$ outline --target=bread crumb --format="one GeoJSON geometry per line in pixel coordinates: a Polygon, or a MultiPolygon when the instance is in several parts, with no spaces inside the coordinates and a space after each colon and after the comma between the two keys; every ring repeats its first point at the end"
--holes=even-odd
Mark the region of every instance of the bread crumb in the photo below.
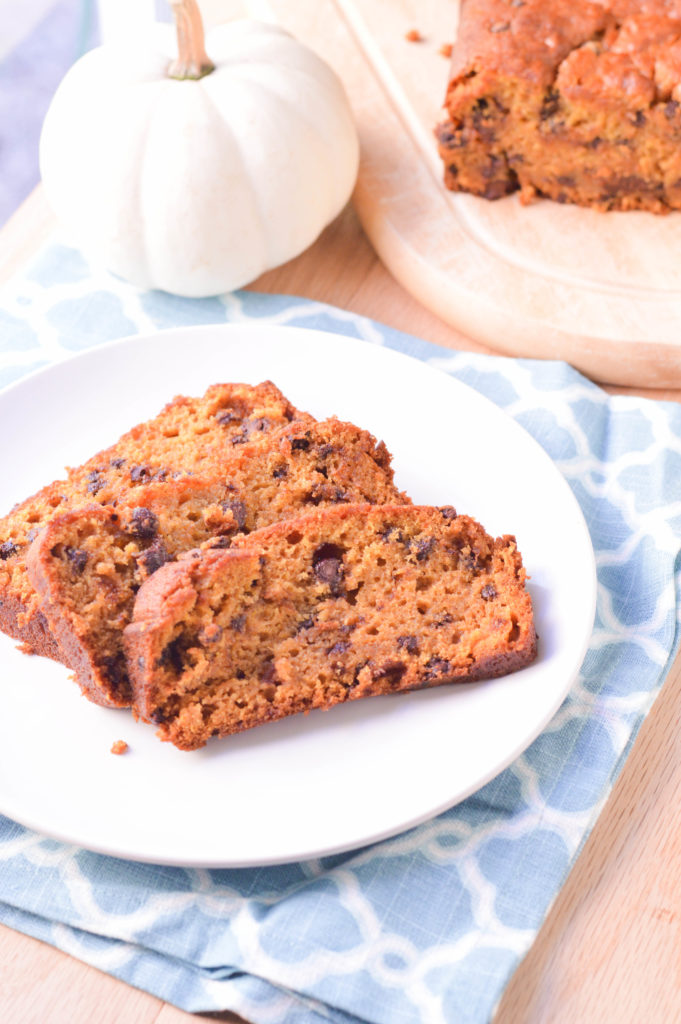
{"type": "Polygon", "coordinates": [[[413,28],[409,30],[405,33],[405,39],[410,42],[419,42],[423,41],[423,37],[418,29],[413,28]]]}
{"type": "Polygon", "coordinates": [[[111,753],[117,755],[121,755],[125,753],[129,748],[128,743],[122,740],[118,740],[113,743],[111,749],[111,753]]]}
{"type": "Polygon", "coordinates": [[[453,49],[453,43],[443,43],[440,47],[438,52],[442,56],[447,58],[451,58],[453,49]]]}

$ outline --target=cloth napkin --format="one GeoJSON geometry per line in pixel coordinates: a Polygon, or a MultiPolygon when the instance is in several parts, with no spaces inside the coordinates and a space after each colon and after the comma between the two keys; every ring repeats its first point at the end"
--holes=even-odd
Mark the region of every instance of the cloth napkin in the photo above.
{"type": "Polygon", "coordinates": [[[52,361],[123,335],[180,325],[255,321],[331,330],[399,350],[455,376],[495,401],[539,440],[569,482],[583,510],[596,553],[599,582],[597,621],[579,680],[546,730],[507,770],[465,802],[421,826],[381,844],[320,860],[252,870],[190,870],[126,862],[61,844],[0,817],[0,920],[189,1011],[233,1010],[256,1024],[312,1024],[316,1022],[391,1024],[488,1022],[514,969],[527,950],[606,799],[644,717],[659,690],[678,645],[679,549],[681,545],[681,407],[629,397],[610,397],[565,363],[518,360],[447,351],[356,315],[305,299],[242,292],[200,302],[139,290],[89,267],[79,252],[53,240],[29,269],[0,293],[0,387],[52,361]]]}

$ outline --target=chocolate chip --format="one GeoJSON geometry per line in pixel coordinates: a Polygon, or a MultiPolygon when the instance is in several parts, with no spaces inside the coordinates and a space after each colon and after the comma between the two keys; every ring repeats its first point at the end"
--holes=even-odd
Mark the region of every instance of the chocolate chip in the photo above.
{"type": "Polygon", "coordinates": [[[448,675],[451,671],[451,666],[449,661],[438,657],[433,657],[426,663],[425,667],[427,670],[426,678],[429,680],[439,678],[448,675]]]}
{"type": "Polygon", "coordinates": [[[444,506],[437,508],[441,516],[447,520],[454,520],[457,518],[457,514],[456,509],[452,506],[444,506]]]}
{"type": "Polygon", "coordinates": [[[480,568],[480,563],[476,553],[470,549],[466,551],[459,551],[458,556],[460,565],[465,568],[474,572],[480,568]]]}
{"type": "Polygon", "coordinates": [[[5,560],[11,557],[17,553],[18,549],[17,545],[13,541],[9,540],[0,544],[0,559],[5,560]]]}
{"type": "Polygon", "coordinates": [[[234,421],[240,421],[241,417],[231,409],[224,409],[215,414],[215,419],[220,425],[225,426],[234,421]]]}
{"type": "Polygon", "coordinates": [[[415,655],[419,653],[419,645],[418,638],[413,635],[403,635],[398,637],[397,642],[398,648],[403,648],[410,654],[415,655]]]}
{"type": "Polygon", "coordinates": [[[428,538],[423,538],[413,542],[413,548],[415,551],[417,561],[420,562],[426,560],[433,550],[436,545],[436,540],[432,537],[428,538]]]}
{"type": "Polygon", "coordinates": [[[517,177],[511,170],[507,179],[489,183],[481,193],[484,198],[491,200],[495,200],[503,197],[515,191],[517,187],[517,177]]]}
{"type": "Polygon", "coordinates": [[[182,673],[183,667],[183,663],[182,652],[180,646],[180,639],[179,637],[172,641],[163,649],[159,658],[157,659],[155,667],[175,671],[178,675],[182,673]]]}
{"type": "Polygon", "coordinates": [[[229,627],[234,631],[239,633],[243,632],[246,620],[245,612],[234,617],[230,620],[229,627]]]}
{"type": "Polygon", "coordinates": [[[352,690],[359,685],[359,676],[362,671],[369,663],[369,659],[363,659],[355,668],[352,681],[346,685],[348,690],[352,690]]]}
{"type": "Polygon", "coordinates": [[[270,427],[271,423],[269,419],[262,417],[261,418],[247,419],[243,421],[240,433],[230,439],[233,445],[246,443],[251,437],[254,434],[266,431],[270,427]]]}
{"type": "Polygon", "coordinates": [[[626,115],[629,121],[637,127],[641,127],[646,124],[647,119],[643,111],[628,111],[626,115]]]}
{"type": "Polygon", "coordinates": [[[239,499],[229,499],[221,503],[221,507],[224,512],[230,511],[234,519],[236,526],[239,531],[243,530],[246,524],[247,510],[245,503],[239,499]]]}
{"type": "Polygon", "coordinates": [[[439,618],[433,621],[433,625],[437,628],[443,627],[452,623],[453,619],[450,613],[446,612],[439,618]]]}
{"type": "Polygon", "coordinates": [[[128,461],[124,458],[112,458],[109,464],[111,468],[119,469],[128,461]]]}
{"type": "Polygon", "coordinates": [[[262,665],[258,674],[258,678],[261,683],[278,685],[280,681],[277,677],[276,669],[273,658],[268,658],[262,665]]]}
{"type": "Polygon", "coordinates": [[[445,123],[436,127],[436,135],[439,143],[443,146],[449,146],[455,141],[456,137],[455,133],[452,130],[450,125],[445,123]]]}
{"type": "Polygon", "coordinates": [[[123,655],[106,655],[101,658],[99,665],[104,671],[108,678],[113,690],[120,691],[127,688],[128,684],[128,678],[123,655]]]}
{"type": "Polygon", "coordinates": [[[315,624],[316,620],[314,615],[306,618],[299,623],[296,629],[296,632],[301,632],[308,629],[312,628],[315,624]]]}
{"type": "Polygon", "coordinates": [[[664,108],[664,112],[665,116],[669,121],[676,117],[680,105],[678,101],[673,100],[666,103],[664,108]]]}
{"type": "Polygon", "coordinates": [[[305,500],[309,503],[317,506],[323,503],[341,503],[349,500],[347,493],[340,488],[331,484],[323,483],[316,483],[310,490],[305,500]]]}
{"type": "Polygon", "coordinates": [[[375,680],[385,680],[391,686],[397,686],[401,680],[406,670],[406,666],[404,662],[394,660],[372,670],[372,678],[375,680]]]}
{"type": "Polygon", "coordinates": [[[659,183],[649,180],[637,175],[625,175],[623,176],[614,176],[605,184],[603,196],[604,199],[618,198],[619,195],[623,195],[640,193],[649,194],[661,193],[663,186],[659,183]]]}
{"type": "Polygon", "coordinates": [[[232,542],[232,538],[225,536],[215,538],[210,545],[211,549],[225,549],[230,547],[232,542]]]}
{"type": "Polygon", "coordinates": [[[344,568],[342,563],[343,549],[336,545],[327,543],[319,546],[313,554],[313,570],[318,580],[330,587],[332,594],[336,595],[341,591],[344,572],[344,568]]]}
{"type": "Polygon", "coordinates": [[[337,559],[328,558],[319,562],[314,566],[314,571],[319,581],[329,586],[333,594],[340,590],[343,574],[343,567],[341,562],[337,559]]]}
{"type": "Polygon", "coordinates": [[[198,635],[199,642],[203,645],[217,643],[220,639],[223,632],[222,627],[215,623],[210,623],[200,629],[198,635]]]}
{"type": "Polygon", "coordinates": [[[327,649],[325,653],[328,655],[339,654],[344,654],[349,650],[351,646],[350,642],[346,641],[337,641],[334,645],[327,649]]]}
{"type": "Polygon", "coordinates": [[[136,561],[138,568],[143,570],[144,574],[148,577],[158,570],[163,565],[170,560],[168,552],[162,540],[158,538],[150,547],[136,556],[136,561]]]}
{"type": "Polygon", "coordinates": [[[283,465],[275,469],[272,474],[272,477],[276,479],[281,479],[287,477],[288,473],[288,469],[287,465],[283,465]]]}
{"type": "Polygon", "coordinates": [[[387,543],[398,543],[403,544],[407,543],[403,534],[395,525],[388,525],[379,534],[380,538],[387,543]]]}
{"type": "Polygon", "coordinates": [[[324,445],[320,446],[318,450],[318,454],[320,458],[325,459],[335,451],[335,449],[333,445],[329,443],[325,443],[324,445]]]}
{"type": "Polygon", "coordinates": [[[243,670],[239,669],[238,668],[235,672],[235,678],[238,680],[242,680],[246,678],[246,674],[243,670]]]}
{"type": "Polygon", "coordinates": [[[81,574],[84,570],[88,559],[88,555],[84,550],[71,547],[67,547],[63,550],[66,556],[73,569],[77,574],[81,574]]]}
{"type": "Polygon", "coordinates": [[[144,466],[134,466],[130,471],[130,478],[133,483],[141,482],[148,479],[151,475],[149,468],[144,466]]]}
{"type": "Polygon", "coordinates": [[[144,507],[138,507],[134,509],[128,528],[128,531],[135,536],[144,539],[151,539],[156,536],[159,524],[157,516],[150,510],[144,507]]]}
{"type": "Polygon", "coordinates": [[[106,484],[106,479],[102,476],[102,472],[98,469],[87,474],[87,491],[95,496],[106,484]]]}
{"type": "Polygon", "coordinates": [[[497,590],[493,584],[486,584],[481,591],[481,595],[483,599],[487,601],[496,598],[497,594],[497,590]]]}
{"type": "Polygon", "coordinates": [[[293,451],[297,450],[301,450],[305,451],[309,450],[310,444],[310,440],[307,438],[294,438],[291,442],[291,448],[293,451]]]}
{"type": "Polygon", "coordinates": [[[544,99],[540,110],[539,117],[542,121],[550,119],[557,113],[560,106],[560,96],[558,92],[550,88],[544,99]]]}
{"type": "MultiPolygon", "coordinates": [[[[505,165],[503,160],[499,157],[492,155],[487,158],[487,159],[481,169],[481,174],[483,178],[488,180],[497,176],[500,172],[505,173],[505,165]]],[[[489,141],[493,141],[491,138],[489,141]]]]}

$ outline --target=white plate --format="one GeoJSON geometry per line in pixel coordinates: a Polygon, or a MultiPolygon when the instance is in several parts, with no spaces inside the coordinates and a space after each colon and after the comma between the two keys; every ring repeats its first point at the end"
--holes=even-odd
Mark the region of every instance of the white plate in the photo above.
{"type": "Polygon", "coordinates": [[[0,636],[3,713],[0,719],[0,812],[38,831],[107,854],[146,861],[201,866],[247,866],[302,859],[356,847],[402,831],[454,805],[499,773],[534,739],[560,705],[580,667],[592,629],[596,590],[593,552],[582,514],[566,483],[538,444],[493,404],[456,380],[404,355],[351,338],[291,327],[219,325],[166,331],[97,348],[31,376],[0,395],[0,430],[5,439],[0,494],[1,512],[117,438],[124,429],[151,416],[175,393],[200,394],[211,382],[273,380],[296,405],[321,418],[333,414],[356,422],[386,441],[393,454],[397,482],[419,503],[450,504],[480,520],[492,534],[515,533],[529,573],[541,645],[537,663],[507,678],[362,701],[273,723],[186,754],[158,741],[152,727],[134,721],[128,712],[102,709],[83,699],[62,665],[20,654],[11,640],[0,636]],[[131,746],[126,756],[112,756],[110,745],[120,737],[131,746]]]}

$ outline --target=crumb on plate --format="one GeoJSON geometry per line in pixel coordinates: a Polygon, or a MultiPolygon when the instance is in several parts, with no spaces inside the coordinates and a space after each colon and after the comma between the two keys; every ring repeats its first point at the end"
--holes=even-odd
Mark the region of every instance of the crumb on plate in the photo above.
{"type": "Polygon", "coordinates": [[[117,755],[121,755],[125,753],[129,748],[128,743],[123,740],[118,740],[113,743],[111,749],[111,753],[117,755]]]}
{"type": "Polygon", "coordinates": [[[423,41],[423,37],[418,29],[412,28],[405,33],[405,39],[410,42],[419,42],[423,41]]]}

